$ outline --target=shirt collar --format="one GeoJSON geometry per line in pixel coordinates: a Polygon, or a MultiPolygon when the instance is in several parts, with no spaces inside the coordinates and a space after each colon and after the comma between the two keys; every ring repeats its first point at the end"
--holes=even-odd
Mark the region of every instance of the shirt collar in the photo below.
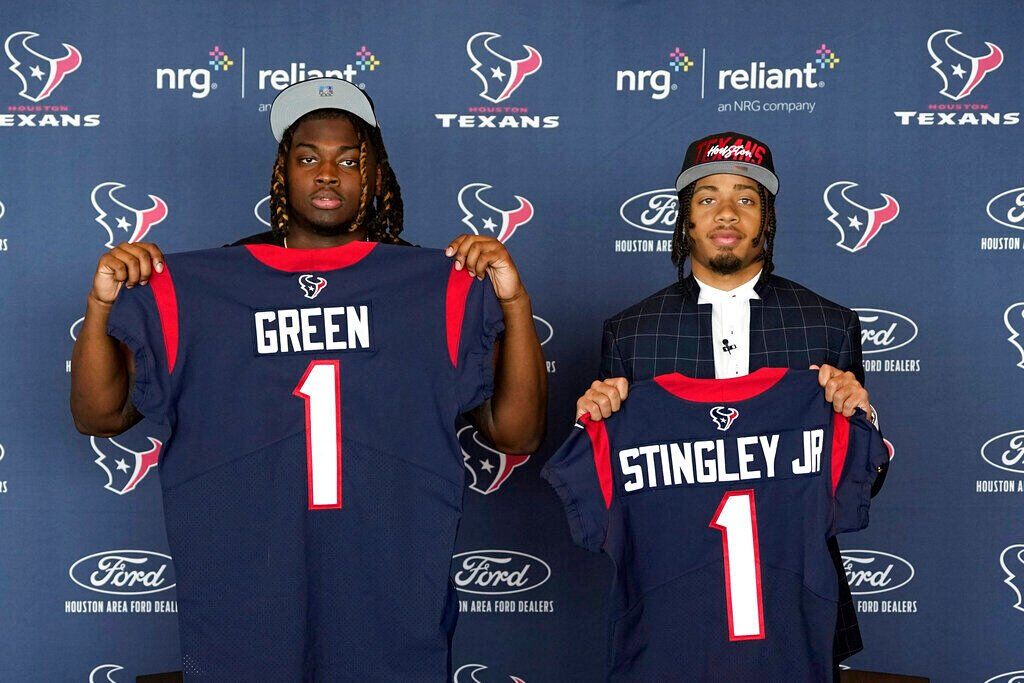
{"type": "Polygon", "coordinates": [[[715,288],[694,277],[699,289],[698,304],[715,304],[733,301],[745,301],[761,299],[755,289],[761,274],[760,270],[752,278],[734,289],[726,291],[715,288]]]}

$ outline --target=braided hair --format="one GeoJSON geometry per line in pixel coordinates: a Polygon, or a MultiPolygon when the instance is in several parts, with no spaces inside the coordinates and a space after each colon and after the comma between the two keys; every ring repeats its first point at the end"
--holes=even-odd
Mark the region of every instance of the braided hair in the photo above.
{"type": "Polygon", "coordinates": [[[287,190],[287,162],[294,133],[302,121],[312,120],[346,118],[351,122],[357,134],[359,143],[359,167],[361,178],[361,191],[358,211],[350,227],[351,232],[365,226],[368,241],[396,244],[401,241],[399,236],[403,229],[404,207],[399,184],[390,163],[379,129],[366,124],[363,120],[342,110],[332,109],[319,109],[305,115],[294,122],[282,135],[272,173],[270,197],[271,226],[275,237],[283,238],[287,236],[289,229],[287,190]],[[370,196],[367,159],[368,145],[372,145],[377,157],[377,164],[381,174],[381,181],[377,197],[370,196]]]}
{"type": "MultiPolygon", "coordinates": [[[[690,254],[693,242],[687,231],[694,226],[690,218],[690,207],[695,188],[696,181],[684,187],[678,194],[678,214],[672,241],[671,253],[672,261],[678,268],[681,280],[684,262],[690,254]]],[[[769,275],[774,271],[773,251],[776,226],[775,197],[758,183],[757,187],[761,208],[761,218],[759,230],[752,243],[756,247],[764,238],[764,246],[759,259],[763,261],[762,277],[769,275]]]]}

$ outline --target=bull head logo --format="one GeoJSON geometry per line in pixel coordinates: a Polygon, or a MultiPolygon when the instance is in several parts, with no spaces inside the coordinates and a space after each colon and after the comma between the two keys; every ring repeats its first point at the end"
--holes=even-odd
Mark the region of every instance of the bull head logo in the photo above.
{"type": "Polygon", "coordinates": [[[1011,336],[1007,339],[1020,355],[1020,359],[1016,364],[1018,368],[1024,369],[1024,347],[1019,339],[1024,332],[1024,302],[1018,302],[1008,307],[1004,313],[1004,323],[1011,336]]]}
{"type": "Polygon", "coordinates": [[[1006,547],[1000,554],[1000,564],[1007,577],[1004,581],[1016,595],[1016,601],[1013,607],[1018,610],[1024,611],[1024,592],[1022,592],[1024,581],[1024,544],[1017,544],[1006,547]]]}
{"type": "Polygon", "coordinates": [[[988,73],[998,68],[1003,62],[1004,56],[1000,48],[994,44],[986,41],[989,52],[982,57],[972,57],[952,47],[949,42],[952,37],[961,35],[960,31],[947,29],[934,32],[928,39],[927,48],[934,61],[931,68],[942,77],[943,87],[940,94],[955,101],[968,96],[980,83],[988,73]]]}
{"type": "Polygon", "coordinates": [[[715,406],[710,411],[710,415],[716,426],[719,431],[727,431],[732,425],[739,414],[738,410],[734,408],[729,408],[722,406],[715,406]]]}
{"type": "Polygon", "coordinates": [[[21,80],[22,88],[19,95],[33,102],[39,102],[49,97],[67,75],[78,69],[82,61],[82,56],[78,49],[67,43],[62,44],[67,54],[58,58],[50,58],[28,47],[28,41],[40,34],[28,31],[18,31],[7,37],[4,49],[11,62],[9,70],[21,80]]]}
{"type": "MultiPolygon", "coordinates": [[[[453,683],[482,683],[495,679],[491,678],[482,679],[477,676],[490,667],[480,664],[474,663],[464,665],[458,668],[453,676],[453,683]]],[[[510,675],[506,677],[513,683],[525,683],[525,681],[519,677],[510,675]]],[[[500,681],[505,678],[501,677],[500,681]]]]}
{"type": "Polygon", "coordinates": [[[500,54],[490,47],[490,43],[501,35],[493,32],[479,32],[468,39],[466,46],[467,52],[474,65],[469,69],[482,80],[485,89],[478,95],[493,103],[499,103],[507,99],[521,85],[525,78],[540,69],[542,62],[541,54],[532,47],[523,44],[528,56],[518,60],[512,60],[500,54]]]}
{"type": "Polygon", "coordinates": [[[498,490],[511,475],[514,469],[526,463],[531,456],[525,455],[505,454],[483,443],[478,432],[469,425],[459,430],[457,435],[463,455],[464,465],[471,475],[472,480],[469,487],[478,493],[488,495],[498,490]]]}
{"type": "Polygon", "coordinates": [[[483,200],[480,193],[492,189],[492,186],[484,183],[470,183],[463,187],[458,194],[458,203],[464,215],[461,221],[477,235],[490,233],[503,243],[510,239],[518,228],[531,220],[534,214],[533,205],[523,197],[514,195],[519,204],[517,208],[503,211],[483,200]]]}
{"type": "Polygon", "coordinates": [[[304,274],[299,277],[299,283],[304,295],[308,299],[315,299],[318,294],[327,286],[327,282],[325,278],[308,274],[304,274]]]}
{"type": "Polygon", "coordinates": [[[850,252],[856,252],[866,247],[879,233],[884,226],[899,215],[900,207],[898,202],[889,195],[881,193],[886,203],[880,208],[870,209],[851,200],[846,194],[849,189],[858,187],[858,184],[850,181],[837,181],[828,186],[823,193],[823,200],[830,213],[827,219],[840,232],[840,239],[835,245],[850,252]]]}
{"type": "Polygon", "coordinates": [[[158,462],[162,442],[152,437],[147,437],[152,448],[145,451],[135,451],[122,445],[111,438],[90,437],[90,442],[93,450],[98,456],[94,462],[106,473],[108,481],[104,488],[118,495],[123,495],[134,490],[158,462]],[[114,468],[110,469],[108,461],[113,462],[114,468]]]}
{"type": "Polygon", "coordinates": [[[131,207],[114,197],[114,192],[126,186],[116,182],[104,182],[94,188],[91,195],[91,202],[97,213],[96,222],[102,226],[109,237],[105,245],[108,249],[114,247],[116,229],[128,236],[127,242],[134,243],[142,240],[153,227],[163,221],[168,216],[168,208],[163,199],[153,195],[148,195],[153,204],[150,208],[141,210],[131,207]],[[108,217],[114,220],[113,226],[107,222],[108,217]]]}

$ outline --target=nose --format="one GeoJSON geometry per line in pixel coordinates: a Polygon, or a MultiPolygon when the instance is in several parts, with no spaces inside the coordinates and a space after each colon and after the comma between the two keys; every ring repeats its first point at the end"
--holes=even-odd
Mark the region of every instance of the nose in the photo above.
{"type": "Polygon", "coordinates": [[[723,202],[715,216],[715,224],[721,224],[730,225],[737,222],[739,218],[731,204],[727,202],[723,202]]]}
{"type": "Polygon", "coordinates": [[[337,185],[339,181],[336,165],[331,163],[320,163],[317,169],[316,183],[321,186],[326,186],[337,185]]]}

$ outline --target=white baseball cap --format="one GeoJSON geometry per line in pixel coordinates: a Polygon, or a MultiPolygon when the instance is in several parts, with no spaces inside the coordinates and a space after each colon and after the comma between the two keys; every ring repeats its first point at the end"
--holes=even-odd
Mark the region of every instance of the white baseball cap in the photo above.
{"type": "Polygon", "coordinates": [[[270,116],[271,127],[276,140],[280,142],[285,131],[296,121],[307,113],[320,109],[338,109],[351,113],[373,127],[378,127],[371,99],[362,89],[346,80],[337,78],[314,78],[293,84],[279,93],[272,104],[270,116]]]}

